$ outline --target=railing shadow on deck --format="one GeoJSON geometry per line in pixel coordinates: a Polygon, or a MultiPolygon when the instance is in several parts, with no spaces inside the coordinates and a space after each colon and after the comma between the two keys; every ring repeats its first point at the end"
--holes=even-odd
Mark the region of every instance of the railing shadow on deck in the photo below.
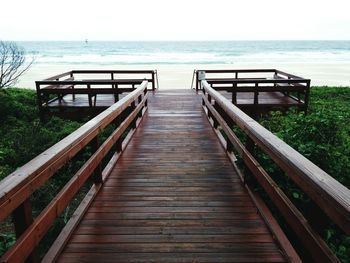
{"type": "MultiPolygon", "coordinates": [[[[1,257],[0,262],[37,262],[37,257],[34,252],[39,242],[54,222],[60,215],[82,187],[89,177],[93,176],[94,184],[83,200],[66,228],[73,229],[81,216],[99,190],[133,134],[147,109],[148,96],[147,89],[148,80],[145,80],[133,91],[65,138],[11,174],[0,182],[0,222],[12,215],[18,241],[1,257]],[[79,152],[88,146],[92,147],[93,154],[39,215],[33,220],[30,200],[31,195],[48,181],[60,168],[69,161],[79,152]],[[99,142],[99,135],[104,128],[113,123],[115,128],[111,135],[103,142],[99,142]],[[104,159],[110,151],[112,156],[109,161],[104,159]],[[102,168],[102,161],[108,161],[106,166],[102,168]],[[111,152],[112,147],[116,147],[116,152],[111,152]]],[[[51,262],[60,250],[69,236],[70,231],[62,231],[51,250],[46,254],[44,261],[51,262]]]]}
{"type": "MultiPolygon", "coordinates": [[[[235,155],[239,156],[244,164],[246,173],[241,177],[245,183],[248,176],[253,176],[258,184],[262,187],[291,229],[296,235],[314,262],[340,262],[322,239],[318,230],[303,215],[259,163],[253,155],[253,149],[257,147],[270,157],[273,162],[306,193],[328,218],[347,234],[350,234],[350,190],[348,189],[280,139],[243,112],[217,91],[212,88],[206,80],[201,80],[203,105],[209,119],[225,149],[235,165],[235,155]],[[236,127],[248,137],[245,145],[234,132],[232,127],[236,127]]],[[[321,218],[313,218],[317,221],[321,218]]]]}

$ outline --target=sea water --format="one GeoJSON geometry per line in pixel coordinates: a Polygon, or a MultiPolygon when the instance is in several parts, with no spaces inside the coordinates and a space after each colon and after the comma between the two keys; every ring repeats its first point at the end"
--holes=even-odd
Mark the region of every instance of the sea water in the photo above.
{"type": "Polygon", "coordinates": [[[184,41],[172,42],[133,42],[123,41],[117,42],[95,41],[90,41],[86,40],[73,42],[65,41],[45,42],[41,41],[31,42],[19,42],[17,43],[25,49],[28,56],[35,57],[35,64],[66,64],[123,65],[174,64],[237,64],[245,63],[249,64],[272,63],[350,63],[350,41],[207,41],[201,42],[197,41],[193,42],[184,41]]]}

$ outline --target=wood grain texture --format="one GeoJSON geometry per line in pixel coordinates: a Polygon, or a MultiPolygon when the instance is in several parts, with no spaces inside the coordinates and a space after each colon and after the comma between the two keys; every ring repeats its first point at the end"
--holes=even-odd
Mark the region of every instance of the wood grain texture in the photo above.
{"type": "Polygon", "coordinates": [[[209,84],[203,81],[204,89],[226,113],[228,117],[236,123],[267,155],[305,192],[337,225],[347,233],[350,233],[350,191],[343,185],[337,181],[324,171],[298,152],[244,113],[221,95],[220,93],[211,88],[209,84]]]}
{"type": "Polygon", "coordinates": [[[253,262],[286,262],[285,257],[275,242],[268,228],[258,212],[216,137],[201,108],[201,97],[192,91],[158,91],[154,96],[150,96],[149,110],[139,128],[85,215],[60,256],[57,262],[253,262]]]}

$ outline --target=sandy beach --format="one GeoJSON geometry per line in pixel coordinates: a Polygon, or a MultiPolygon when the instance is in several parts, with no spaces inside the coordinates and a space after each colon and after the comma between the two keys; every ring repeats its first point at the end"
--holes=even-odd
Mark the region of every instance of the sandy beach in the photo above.
{"type": "Polygon", "coordinates": [[[324,85],[331,86],[350,86],[350,63],[302,63],[298,64],[294,63],[261,63],[253,64],[243,63],[241,64],[191,64],[161,65],[157,64],[145,65],[109,65],[87,64],[81,65],[67,64],[63,65],[57,64],[37,64],[32,66],[28,72],[23,75],[17,85],[17,87],[35,89],[35,80],[42,80],[51,76],[74,69],[157,69],[159,77],[159,84],[161,89],[186,89],[190,88],[194,69],[229,69],[262,68],[274,68],[306,78],[311,79],[312,86],[320,86],[324,85]]]}

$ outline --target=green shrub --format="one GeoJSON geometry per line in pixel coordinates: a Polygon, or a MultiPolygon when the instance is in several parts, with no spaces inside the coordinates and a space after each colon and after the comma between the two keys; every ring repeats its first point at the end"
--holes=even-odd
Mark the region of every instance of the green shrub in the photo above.
{"type": "Polygon", "coordinates": [[[1,179],[39,154],[78,128],[82,124],[53,117],[46,123],[40,123],[38,116],[38,111],[36,101],[36,94],[34,90],[18,89],[6,89],[0,91],[0,120],[2,124],[0,127],[0,179],[1,179]]]}
{"type": "MultiPolygon", "coordinates": [[[[269,116],[259,120],[263,126],[274,133],[280,138],[348,188],[350,187],[350,104],[350,88],[313,87],[311,90],[309,110],[309,114],[305,116],[304,113],[299,113],[295,111],[290,111],[285,114],[278,112],[274,112],[269,116]]],[[[312,205],[312,201],[286,176],[281,176],[281,171],[271,161],[266,155],[261,152],[256,152],[259,161],[298,208],[302,211],[304,215],[308,214],[312,205]]],[[[322,232],[324,239],[335,254],[340,258],[342,262],[350,262],[350,237],[344,234],[330,221],[327,228],[322,232]]]]}

